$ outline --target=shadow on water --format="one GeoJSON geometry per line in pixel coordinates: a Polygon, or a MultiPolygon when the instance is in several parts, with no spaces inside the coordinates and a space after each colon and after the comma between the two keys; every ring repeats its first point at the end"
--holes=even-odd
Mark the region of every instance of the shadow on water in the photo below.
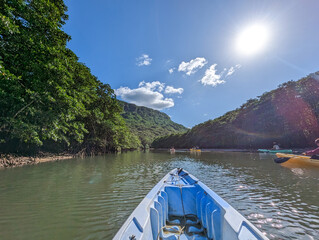
{"type": "Polygon", "coordinates": [[[319,169],[291,168],[285,168],[273,162],[274,155],[249,153],[219,152],[203,152],[199,155],[177,152],[173,155],[168,152],[129,152],[120,154],[111,154],[104,156],[48,163],[0,171],[0,235],[5,239],[111,239],[126,219],[151,188],[170,170],[177,167],[182,167],[198,178],[227,201],[260,229],[271,239],[315,239],[319,228],[319,208],[318,204],[319,190],[319,169]]]}

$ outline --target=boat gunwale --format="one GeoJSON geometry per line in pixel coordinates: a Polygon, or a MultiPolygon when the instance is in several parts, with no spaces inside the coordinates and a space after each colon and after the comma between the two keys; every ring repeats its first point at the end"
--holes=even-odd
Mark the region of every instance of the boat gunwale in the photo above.
{"type": "Polygon", "coordinates": [[[142,226],[142,233],[145,228],[147,224],[150,217],[150,215],[148,214],[141,215],[147,217],[143,219],[145,221],[142,223],[136,218],[136,214],[140,208],[145,206],[145,209],[149,212],[150,207],[154,200],[158,195],[158,191],[162,188],[165,183],[165,180],[177,169],[175,168],[163,177],[147,194],[132,212],[128,218],[126,220],[113,238],[114,239],[121,239],[122,235],[126,232],[125,231],[133,219],[135,217],[140,225],[142,226]],[[155,194],[152,193],[155,192],[155,194]]]}

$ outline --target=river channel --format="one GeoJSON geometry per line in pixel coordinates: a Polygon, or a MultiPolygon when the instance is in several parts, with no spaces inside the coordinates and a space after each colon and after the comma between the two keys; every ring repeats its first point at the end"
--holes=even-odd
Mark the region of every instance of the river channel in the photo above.
{"type": "Polygon", "coordinates": [[[275,155],[239,152],[204,152],[195,155],[187,152],[177,152],[172,155],[168,152],[162,152],[131,152],[94,157],[45,163],[39,165],[0,170],[0,239],[62,239],[112,239],[125,220],[144,197],[166,173],[177,167],[182,167],[200,180],[223,198],[261,230],[270,239],[319,239],[319,168],[285,168],[273,162],[275,155]]]}

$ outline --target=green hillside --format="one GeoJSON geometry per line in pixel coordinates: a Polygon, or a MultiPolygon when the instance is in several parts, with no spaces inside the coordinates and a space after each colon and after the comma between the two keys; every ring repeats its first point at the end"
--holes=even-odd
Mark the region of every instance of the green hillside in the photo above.
{"type": "Polygon", "coordinates": [[[185,133],[163,137],[158,139],[153,142],[152,146],[157,147],[166,147],[173,146],[181,148],[187,148],[193,146],[198,146],[202,148],[265,148],[271,146],[273,141],[279,142],[282,147],[303,147],[312,146],[314,141],[319,135],[319,71],[297,81],[290,81],[283,84],[273,91],[267,92],[257,98],[249,100],[238,109],[231,111],[216,119],[207,121],[194,127],[185,133]]]}
{"type": "Polygon", "coordinates": [[[120,103],[124,107],[124,112],[122,116],[125,120],[132,133],[138,136],[140,140],[143,145],[147,144],[151,144],[155,138],[171,134],[181,133],[186,132],[187,128],[180,124],[173,122],[168,115],[159,111],[148,108],[147,107],[139,106],[121,101],[120,103]]]}

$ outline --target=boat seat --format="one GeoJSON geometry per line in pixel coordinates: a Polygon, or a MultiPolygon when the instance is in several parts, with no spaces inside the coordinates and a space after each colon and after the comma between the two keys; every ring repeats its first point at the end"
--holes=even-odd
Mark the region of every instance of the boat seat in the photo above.
{"type": "Polygon", "coordinates": [[[184,234],[182,234],[179,239],[182,240],[208,240],[207,238],[201,235],[195,234],[191,236],[187,236],[184,234]]]}
{"type": "Polygon", "coordinates": [[[182,187],[182,190],[181,190],[179,186],[165,186],[164,190],[167,194],[168,198],[168,215],[181,216],[185,214],[192,214],[196,215],[196,195],[197,189],[198,188],[193,185],[187,185],[182,187]],[[181,192],[182,191],[183,201],[182,205],[181,192]]]}
{"type": "MultiPolygon", "coordinates": [[[[153,205],[150,209],[151,227],[152,229],[153,239],[157,239],[159,233],[160,238],[164,240],[177,240],[180,232],[180,227],[178,226],[166,226],[167,218],[168,220],[167,211],[167,201],[165,201],[165,195],[167,199],[167,195],[165,193],[161,193],[161,194],[157,196],[156,200],[154,200],[153,205]]],[[[179,220],[178,223],[180,224],[179,220]]]]}
{"type": "Polygon", "coordinates": [[[167,224],[174,225],[181,225],[181,221],[178,219],[173,219],[175,220],[170,220],[166,221],[169,223],[167,224]]]}
{"type": "Polygon", "coordinates": [[[175,235],[170,235],[168,236],[161,236],[161,239],[166,240],[178,240],[178,237],[175,235]]]}
{"type": "Polygon", "coordinates": [[[188,229],[188,233],[194,234],[198,233],[202,233],[204,231],[203,228],[198,228],[194,226],[190,226],[188,229]]]}
{"type": "Polygon", "coordinates": [[[194,221],[190,219],[187,219],[186,221],[186,225],[195,225],[200,223],[198,219],[194,220],[194,221]]]}
{"type": "Polygon", "coordinates": [[[189,236],[185,239],[190,240],[209,240],[204,236],[195,234],[191,236],[189,236]]]}
{"type": "Polygon", "coordinates": [[[184,234],[182,234],[179,239],[182,240],[189,240],[189,238],[184,234]]]}
{"type": "Polygon", "coordinates": [[[169,226],[163,228],[164,233],[165,232],[178,233],[180,232],[180,230],[178,226],[172,226],[168,227],[169,226]]]}

